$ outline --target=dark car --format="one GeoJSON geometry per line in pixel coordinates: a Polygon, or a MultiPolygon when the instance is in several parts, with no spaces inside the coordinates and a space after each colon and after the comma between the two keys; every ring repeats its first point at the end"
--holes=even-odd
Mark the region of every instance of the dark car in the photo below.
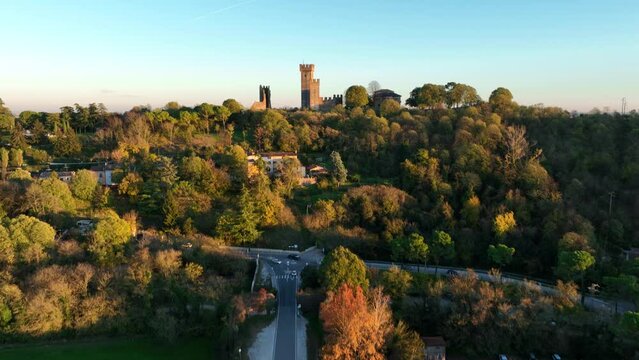
{"type": "Polygon", "coordinates": [[[300,260],[300,255],[294,254],[290,254],[287,256],[289,259],[296,260],[300,260]]]}
{"type": "Polygon", "coordinates": [[[458,272],[454,270],[451,269],[447,271],[447,275],[451,277],[455,277],[459,276],[458,272]]]}

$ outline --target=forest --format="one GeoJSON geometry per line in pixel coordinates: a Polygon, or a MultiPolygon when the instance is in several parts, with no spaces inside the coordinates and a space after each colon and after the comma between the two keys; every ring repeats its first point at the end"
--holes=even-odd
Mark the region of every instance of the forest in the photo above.
{"type": "MultiPolygon", "coordinates": [[[[448,83],[417,86],[404,106],[386,99],[376,112],[364,87],[352,86],[345,95],[346,103],[323,112],[300,109],[248,110],[231,98],[218,105],[204,103],[190,108],[171,101],[161,108],[138,106],[123,113],[111,112],[102,104],[65,106],[55,113],[24,111],[15,116],[0,100],[0,334],[3,342],[100,334],[152,334],[169,339],[189,333],[209,333],[224,338],[242,321],[247,279],[251,277],[251,264],[225,251],[223,245],[284,248],[293,244],[351,251],[361,259],[492,269],[564,284],[566,293],[588,292],[636,305],[639,298],[639,260],[626,255],[639,245],[639,113],[604,113],[596,109],[586,114],[571,113],[558,107],[517,105],[509,89],[497,88],[485,102],[469,84],[448,83]],[[298,159],[285,160],[275,177],[269,175],[263,162],[248,163],[248,155],[278,151],[294,153],[298,159]],[[329,170],[311,185],[301,185],[297,168],[317,164],[329,170]],[[114,186],[102,186],[89,167],[98,164],[112,166],[114,186]],[[88,231],[77,231],[77,221],[89,218],[94,226],[88,231]],[[209,303],[217,309],[206,317],[195,310],[209,303]],[[74,170],[73,179],[65,183],[56,173],[74,170]]],[[[575,307],[533,291],[513,294],[511,289],[491,288],[472,277],[455,279],[449,286],[432,279],[416,286],[397,270],[395,274],[369,274],[371,290],[361,280],[342,290],[339,283],[318,285],[329,294],[320,315],[340,297],[368,305],[373,317],[398,317],[401,301],[392,301],[394,316],[382,312],[382,303],[405,297],[387,291],[399,283],[401,295],[407,292],[421,299],[422,307],[392,331],[451,334],[454,340],[497,319],[466,314],[474,290],[486,295],[493,313],[503,310],[504,298],[510,298],[520,320],[530,313],[544,312],[550,318],[584,319],[575,315],[575,307]],[[448,290],[452,307],[444,312],[435,300],[448,290]],[[375,284],[385,284],[385,295],[375,284]],[[396,283],[389,276],[404,276],[396,283]]],[[[624,341],[639,334],[639,313],[629,313],[594,325],[577,338],[583,339],[597,331],[623,344],[619,349],[626,355],[637,344],[624,341]]],[[[479,339],[452,342],[472,353],[482,353],[479,339]]],[[[527,324],[514,332],[523,339],[540,324],[527,324]]],[[[326,348],[327,359],[338,350],[326,348]]],[[[564,330],[574,332],[574,321],[564,330]]]]}

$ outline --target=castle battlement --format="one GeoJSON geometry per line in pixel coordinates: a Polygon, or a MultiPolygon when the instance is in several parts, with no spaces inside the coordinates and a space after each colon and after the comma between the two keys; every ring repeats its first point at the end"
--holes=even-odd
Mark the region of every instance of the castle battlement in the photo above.
{"type": "Polygon", "coordinates": [[[314,64],[301,64],[299,65],[300,71],[314,71],[314,64]]]}

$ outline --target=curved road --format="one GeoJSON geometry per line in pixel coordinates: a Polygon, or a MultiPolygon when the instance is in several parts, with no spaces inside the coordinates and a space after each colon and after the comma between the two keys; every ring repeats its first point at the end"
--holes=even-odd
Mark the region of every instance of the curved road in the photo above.
{"type": "MultiPolygon", "coordinates": [[[[278,310],[276,332],[276,339],[274,349],[273,359],[282,360],[296,360],[296,340],[297,308],[296,295],[299,282],[299,274],[306,265],[319,265],[323,258],[322,250],[311,248],[303,252],[266,249],[251,249],[234,247],[232,250],[241,252],[253,258],[259,256],[261,261],[267,261],[273,269],[274,275],[273,284],[278,290],[278,310]],[[299,255],[300,259],[295,261],[287,257],[291,255],[299,255]],[[294,270],[298,275],[293,275],[294,270]]],[[[424,272],[433,274],[437,273],[443,276],[453,276],[465,274],[468,270],[459,268],[445,267],[436,267],[411,264],[403,264],[404,269],[413,272],[424,272]],[[454,274],[447,272],[454,269],[454,274]]],[[[585,306],[595,310],[613,312],[615,308],[614,302],[609,301],[593,296],[585,295],[585,306]]],[[[389,262],[365,261],[366,265],[371,268],[386,270],[395,264],[389,262]]],[[[524,279],[503,273],[501,281],[506,282],[522,284],[524,279]]],[[[617,312],[622,313],[629,311],[634,311],[635,307],[633,304],[619,302],[617,312]]],[[[474,270],[480,279],[486,281],[496,281],[485,270],[474,270]]],[[[555,287],[550,284],[539,283],[543,293],[556,293],[555,287]]]]}

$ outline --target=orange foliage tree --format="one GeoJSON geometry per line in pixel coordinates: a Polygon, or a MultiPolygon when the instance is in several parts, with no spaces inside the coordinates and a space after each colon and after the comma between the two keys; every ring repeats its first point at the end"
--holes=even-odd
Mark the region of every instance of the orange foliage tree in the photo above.
{"type": "Polygon", "coordinates": [[[385,358],[383,351],[393,329],[392,316],[389,305],[389,298],[382,293],[381,289],[372,289],[367,300],[360,286],[353,288],[344,284],[335,292],[329,292],[326,300],[321,304],[320,315],[326,335],[326,342],[322,349],[322,359],[327,360],[351,360],[360,359],[381,360],[385,358]]]}

